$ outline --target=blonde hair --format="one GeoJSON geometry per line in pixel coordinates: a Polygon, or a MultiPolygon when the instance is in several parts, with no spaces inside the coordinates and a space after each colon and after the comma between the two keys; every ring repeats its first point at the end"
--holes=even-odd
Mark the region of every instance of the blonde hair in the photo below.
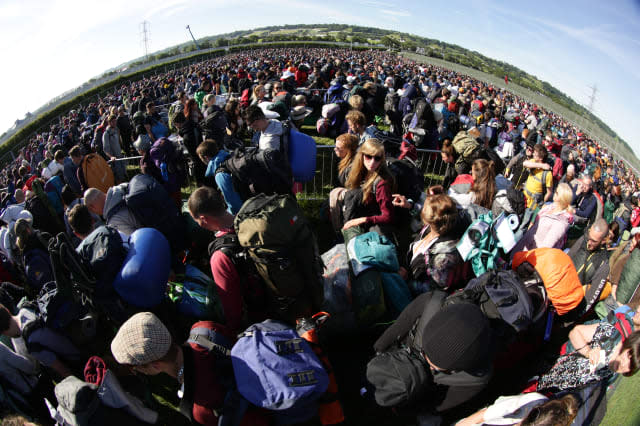
{"type": "Polygon", "coordinates": [[[363,202],[366,203],[374,191],[374,185],[379,178],[388,182],[393,189],[393,177],[386,166],[384,146],[379,140],[372,138],[365,141],[357,153],[353,161],[351,170],[346,182],[347,189],[354,189],[361,188],[363,193],[363,202]],[[378,168],[370,173],[364,165],[363,157],[365,154],[375,156],[380,156],[381,160],[378,168]]]}
{"type": "Polygon", "coordinates": [[[359,111],[363,108],[364,104],[364,99],[359,95],[354,95],[349,98],[348,102],[350,106],[354,109],[359,111]]]}
{"type": "Polygon", "coordinates": [[[554,195],[554,202],[560,207],[564,210],[571,204],[573,197],[573,192],[570,186],[566,183],[560,183],[557,188],[554,195]]]}

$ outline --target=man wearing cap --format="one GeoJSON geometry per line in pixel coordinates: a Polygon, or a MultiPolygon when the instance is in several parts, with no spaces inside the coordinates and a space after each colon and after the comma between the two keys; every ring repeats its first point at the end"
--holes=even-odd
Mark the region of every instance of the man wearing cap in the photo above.
{"type": "Polygon", "coordinates": [[[458,303],[441,308],[441,302],[444,298],[444,293],[438,291],[423,294],[410,303],[395,321],[373,345],[378,354],[392,349],[399,342],[403,342],[422,356],[428,365],[432,379],[425,384],[430,389],[421,389],[422,395],[429,395],[418,402],[421,411],[441,413],[458,406],[477,396],[487,385],[492,375],[492,343],[491,332],[488,321],[478,306],[468,303],[458,303]]]}
{"type": "MultiPolygon", "coordinates": [[[[121,326],[111,344],[111,352],[118,363],[131,367],[134,371],[147,375],[154,375],[164,373],[176,380],[180,386],[179,395],[181,399],[179,407],[181,413],[195,423],[207,425],[217,425],[219,416],[224,405],[227,389],[222,385],[226,371],[217,364],[218,356],[214,350],[210,351],[190,340],[182,345],[175,344],[166,326],[151,312],[143,312],[134,315],[121,326]]],[[[200,327],[213,329],[231,342],[234,336],[223,326],[207,321],[196,323],[200,327]]],[[[249,412],[243,419],[243,424],[260,424],[260,418],[250,418],[249,412]]]]}
{"type": "Polygon", "coordinates": [[[280,150],[283,131],[282,123],[274,119],[267,119],[264,113],[260,107],[255,105],[248,108],[245,116],[248,127],[259,133],[258,146],[260,150],[264,150],[271,149],[280,150]]]}

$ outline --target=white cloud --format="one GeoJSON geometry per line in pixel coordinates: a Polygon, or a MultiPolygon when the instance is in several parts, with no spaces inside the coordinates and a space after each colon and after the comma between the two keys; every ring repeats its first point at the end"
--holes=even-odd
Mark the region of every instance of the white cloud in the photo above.
{"type": "Polygon", "coordinates": [[[387,15],[402,17],[407,17],[412,15],[407,11],[405,10],[399,10],[381,9],[380,12],[387,15]]]}

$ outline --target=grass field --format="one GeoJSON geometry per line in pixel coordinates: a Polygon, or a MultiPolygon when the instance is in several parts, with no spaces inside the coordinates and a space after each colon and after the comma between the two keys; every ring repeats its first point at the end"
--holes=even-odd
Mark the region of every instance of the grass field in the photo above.
{"type": "Polygon", "coordinates": [[[640,425],[640,375],[636,374],[634,377],[622,377],[615,391],[609,401],[607,407],[607,414],[600,426],[631,426],[640,425]]]}

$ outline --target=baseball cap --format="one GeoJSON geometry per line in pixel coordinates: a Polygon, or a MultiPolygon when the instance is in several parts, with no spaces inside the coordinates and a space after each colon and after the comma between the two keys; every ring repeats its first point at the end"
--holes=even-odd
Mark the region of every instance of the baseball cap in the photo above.
{"type": "Polygon", "coordinates": [[[147,312],[142,312],[134,315],[130,318],[121,326],[111,344],[111,350],[117,362],[121,364],[132,365],[143,365],[157,360],[165,356],[169,350],[172,340],[169,332],[165,326],[153,313],[147,312]]]}

